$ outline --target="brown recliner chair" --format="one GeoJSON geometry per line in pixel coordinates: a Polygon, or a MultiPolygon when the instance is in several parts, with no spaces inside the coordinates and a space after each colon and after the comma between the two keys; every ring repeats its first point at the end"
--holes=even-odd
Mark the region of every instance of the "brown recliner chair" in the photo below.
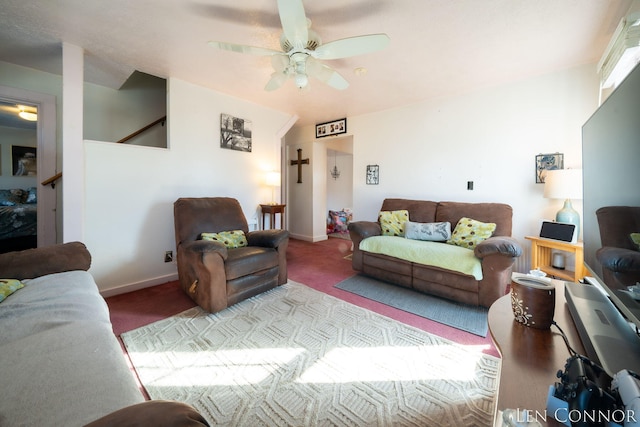
{"type": "Polygon", "coordinates": [[[178,273],[181,287],[201,308],[212,313],[220,311],[231,305],[271,289],[287,282],[286,252],[289,236],[287,230],[264,230],[248,232],[248,223],[236,198],[214,197],[212,198],[180,198],[174,204],[174,216],[178,273]],[[201,233],[216,233],[239,230],[245,233],[248,246],[231,249],[217,241],[201,240],[201,233]]]}
{"type": "Polygon", "coordinates": [[[631,239],[630,234],[640,232],[640,207],[618,206],[600,207],[596,212],[600,233],[602,247],[596,251],[596,257],[602,267],[603,279],[609,287],[616,289],[623,289],[640,281],[640,252],[631,239]]]}

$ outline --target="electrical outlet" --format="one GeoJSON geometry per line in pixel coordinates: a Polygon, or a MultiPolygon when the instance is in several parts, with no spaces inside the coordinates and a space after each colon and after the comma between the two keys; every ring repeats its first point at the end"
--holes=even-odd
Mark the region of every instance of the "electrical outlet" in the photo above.
{"type": "Polygon", "coordinates": [[[173,252],[171,251],[166,251],[164,257],[164,262],[167,263],[172,262],[173,260],[173,252]]]}

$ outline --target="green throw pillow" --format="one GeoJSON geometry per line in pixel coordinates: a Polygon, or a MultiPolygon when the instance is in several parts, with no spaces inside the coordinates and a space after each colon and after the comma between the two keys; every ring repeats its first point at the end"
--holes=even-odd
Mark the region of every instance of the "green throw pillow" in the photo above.
{"type": "Polygon", "coordinates": [[[632,241],[636,246],[639,251],[640,249],[640,233],[632,233],[631,232],[630,237],[632,241]]]}
{"type": "Polygon", "coordinates": [[[405,222],[409,221],[409,214],[408,210],[398,210],[396,211],[381,211],[378,218],[383,236],[398,236],[403,237],[405,234],[405,222]]]}
{"type": "Polygon", "coordinates": [[[472,249],[480,243],[492,235],[496,228],[496,223],[485,223],[465,217],[464,217],[459,220],[452,234],[451,239],[447,240],[447,243],[470,249],[472,249]]]}
{"type": "Polygon", "coordinates": [[[202,240],[219,241],[217,242],[223,243],[226,247],[231,249],[234,248],[244,247],[248,245],[246,237],[242,230],[235,230],[231,231],[227,231],[216,233],[202,233],[201,236],[202,240]]]}
{"type": "Polygon", "coordinates": [[[0,302],[4,301],[5,299],[16,291],[24,287],[24,284],[20,280],[14,279],[0,279],[0,302]]]}

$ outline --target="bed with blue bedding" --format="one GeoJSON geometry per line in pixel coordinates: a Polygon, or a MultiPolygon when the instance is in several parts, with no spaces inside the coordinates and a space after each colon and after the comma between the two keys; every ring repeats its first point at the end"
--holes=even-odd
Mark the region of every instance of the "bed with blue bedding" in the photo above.
{"type": "Polygon", "coordinates": [[[0,189],[0,253],[12,250],[18,250],[36,246],[37,242],[37,205],[36,188],[33,187],[26,190],[20,189],[0,189]]]}

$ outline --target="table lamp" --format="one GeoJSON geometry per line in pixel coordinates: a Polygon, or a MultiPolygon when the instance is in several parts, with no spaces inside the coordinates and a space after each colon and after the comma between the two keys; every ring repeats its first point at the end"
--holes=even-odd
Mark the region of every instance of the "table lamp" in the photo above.
{"type": "Polygon", "coordinates": [[[281,175],[280,173],[275,171],[271,171],[266,174],[265,182],[267,186],[273,187],[272,188],[272,196],[271,205],[276,205],[274,197],[275,187],[279,187],[281,184],[281,175]]]}
{"type": "Polygon", "coordinates": [[[582,169],[561,169],[559,170],[548,170],[545,178],[544,197],[554,199],[564,199],[565,201],[562,209],[559,210],[556,215],[556,222],[568,223],[576,225],[576,236],[579,235],[580,227],[580,218],[578,213],[572,206],[571,199],[582,199],[582,169]]]}

